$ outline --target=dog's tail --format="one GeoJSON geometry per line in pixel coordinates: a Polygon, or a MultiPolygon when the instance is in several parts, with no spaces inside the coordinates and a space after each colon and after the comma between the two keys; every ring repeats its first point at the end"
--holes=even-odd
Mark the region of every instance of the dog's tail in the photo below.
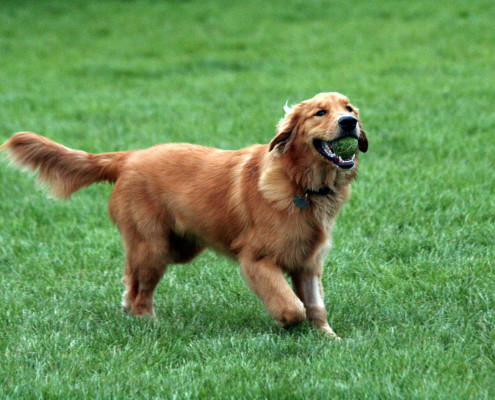
{"type": "Polygon", "coordinates": [[[9,158],[17,165],[38,173],[38,180],[49,187],[54,197],[59,198],[68,198],[76,191],[91,184],[104,181],[114,183],[118,178],[128,157],[131,152],[120,152],[93,154],[77,150],[73,150],[39,135],[29,132],[21,132],[15,134],[0,147],[0,151],[6,150],[9,158]]]}

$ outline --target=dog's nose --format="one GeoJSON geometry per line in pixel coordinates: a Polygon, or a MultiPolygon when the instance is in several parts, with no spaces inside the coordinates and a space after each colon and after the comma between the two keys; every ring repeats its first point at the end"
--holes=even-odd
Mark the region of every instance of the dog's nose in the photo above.
{"type": "Polygon", "coordinates": [[[355,129],[357,123],[357,119],[354,117],[350,115],[344,115],[346,116],[341,116],[338,120],[338,124],[346,133],[355,129]]]}

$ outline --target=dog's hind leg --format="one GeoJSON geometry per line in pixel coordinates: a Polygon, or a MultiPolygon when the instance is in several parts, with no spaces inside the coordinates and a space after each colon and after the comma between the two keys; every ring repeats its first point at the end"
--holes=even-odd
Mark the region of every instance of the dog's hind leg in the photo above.
{"type": "Polygon", "coordinates": [[[153,297],[155,289],[164,273],[166,268],[165,256],[163,251],[155,248],[143,241],[126,246],[126,266],[123,281],[126,287],[123,302],[124,308],[136,315],[147,315],[154,316],[153,303],[153,297]]]}
{"type": "Polygon", "coordinates": [[[136,315],[147,315],[154,316],[153,305],[153,296],[155,289],[164,273],[167,265],[170,259],[168,255],[169,247],[167,236],[163,234],[163,230],[161,226],[155,226],[153,232],[145,237],[138,232],[135,226],[128,224],[120,227],[124,242],[126,253],[126,264],[123,281],[126,288],[124,294],[123,305],[126,310],[136,315]]]}
{"type": "Polygon", "coordinates": [[[153,306],[153,297],[154,291],[165,271],[168,264],[175,263],[185,263],[197,256],[205,247],[193,239],[184,238],[165,228],[157,228],[154,235],[150,235],[145,240],[133,230],[129,230],[123,234],[126,247],[126,267],[123,282],[127,286],[124,294],[123,305],[126,310],[137,315],[154,315],[153,306]]]}
{"type": "Polygon", "coordinates": [[[306,312],[303,304],[293,291],[287,281],[281,268],[265,259],[251,262],[247,261],[241,262],[241,267],[243,275],[245,279],[251,288],[259,297],[263,302],[268,312],[275,320],[277,324],[285,328],[300,323],[306,319],[306,312]]]}

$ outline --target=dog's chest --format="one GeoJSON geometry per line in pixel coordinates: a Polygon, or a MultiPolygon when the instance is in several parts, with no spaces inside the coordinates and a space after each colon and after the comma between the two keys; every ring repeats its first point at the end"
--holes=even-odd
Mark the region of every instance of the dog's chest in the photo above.
{"type": "Polygon", "coordinates": [[[326,213],[319,219],[304,217],[303,215],[289,216],[281,225],[279,229],[279,234],[275,235],[266,236],[265,248],[269,246],[275,255],[277,263],[289,269],[304,267],[310,267],[317,264],[321,261],[321,257],[325,255],[330,240],[333,223],[333,219],[326,213]]]}

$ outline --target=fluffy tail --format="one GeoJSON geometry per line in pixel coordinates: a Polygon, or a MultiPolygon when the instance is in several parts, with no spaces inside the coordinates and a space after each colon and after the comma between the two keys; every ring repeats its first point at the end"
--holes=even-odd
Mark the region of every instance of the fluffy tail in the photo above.
{"type": "Polygon", "coordinates": [[[50,187],[52,194],[57,198],[68,198],[76,191],[93,183],[105,181],[112,183],[116,181],[130,152],[119,152],[96,154],[87,153],[83,151],[73,150],[39,135],[29,132],[21,132],[14,135],[0,147],[0,151],[6,150],[10,159],[19,166],[38,173],[38,180],[50,187]]]}

